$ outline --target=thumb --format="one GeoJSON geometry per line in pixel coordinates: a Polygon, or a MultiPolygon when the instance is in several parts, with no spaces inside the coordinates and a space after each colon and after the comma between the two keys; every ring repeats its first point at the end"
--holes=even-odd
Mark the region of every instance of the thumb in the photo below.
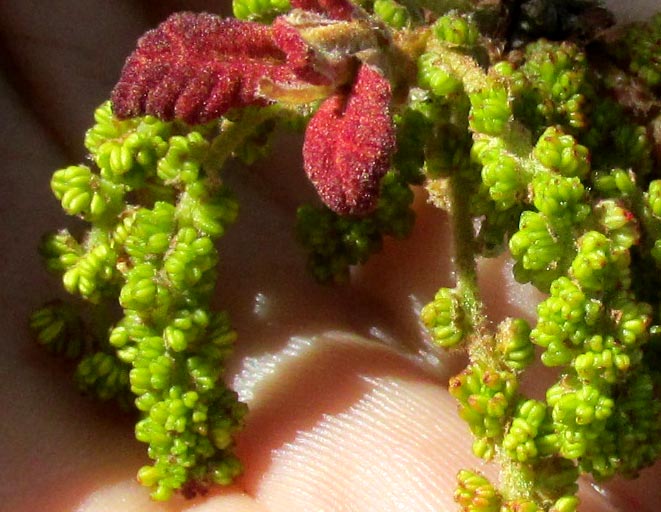
{"type": "MultiPolygon", "coordinates": [[[[459,418],[455,401],[446,390],[447,374],[454,371],[447,367],[431,370],[385,346],[343,333],[328,333],[314,338],[291,338],[279,352],[246,359],[234,385],[248,401],[251,409],[247,427],[239,439],[238,451],[247,468],[240,485],[271,512],[320,511],[441,511],[458,510],[453,498],[457,472],[464,467],[484,472],[493,482],[497,481],[496,468],[474,457],[471,451],[472,437],[465,423],[459,418]]],[[[583,512],[616,510],[607,498],[588,485],[584,485],[581,494],[583,512]]]]}

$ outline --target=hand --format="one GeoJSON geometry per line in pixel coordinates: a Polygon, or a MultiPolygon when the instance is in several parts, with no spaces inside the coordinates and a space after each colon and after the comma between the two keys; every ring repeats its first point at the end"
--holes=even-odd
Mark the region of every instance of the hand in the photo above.
{"type": "MultiPolygon", "coordinates": [[[[462,362],[460,356],[423,357],[426,340],[416,321],[416,310],[430,299],[438,287],[452,283],[445,217],[418,201],[419,219],[412,238],[404,242],[390,243],[357,274],[351,287],[323,287],[314,283],[305,270],[304,256],[292,237],[295,206],[312,195],[300,167],[298,140],[286,139],[275,148],[284,148],[253,170],[233,168],[225,176],[241,202],[241,218],[221,242],[220,306],[229,310],[240,337],[227,379],[251,408],[246,428],[237,441],[237,451],[245,465],[245,474],[229,489],[216,489],[208,496],[187,502],[178,498],[167,504],[154,503],[134,480],[136,469],[146,462],[145,447],[134,440],[132,418],[78,395],[70,378],[71,368],[37,349],[25,326],[29,314],[56,293],[60,285],[43,270],[35,249],[41,233],[61,227],[66,221],[48,187],[51,171],[83,159],[82,138],[94,108],[106,98],[138,36],[172,11],[186,9],[218,11],[218,1],[120,2],[61,0],[44,8],[35,2],[0,3],[0,28],[7,62],[0,86],[5,175],[10,182],[2,190],[3,304],[0,402],[3,406],[0,476],[0,502],[6,510],[103,511],[334,511],[457,510],[452,498],[456,473],[462,466],[496,473],[470,454],[470,436],[445,388],[448,378],[462,362]]],[[[603,496],[587,483],[583,487],[584,510],[652,510],[661,497],[655,467],[634,483],[617,483],[603,496]]],[[[496,318],[514,314],[532,316],[533,292],[504,278],[503,259],[483,271],[489,309],[496,318]]]]}

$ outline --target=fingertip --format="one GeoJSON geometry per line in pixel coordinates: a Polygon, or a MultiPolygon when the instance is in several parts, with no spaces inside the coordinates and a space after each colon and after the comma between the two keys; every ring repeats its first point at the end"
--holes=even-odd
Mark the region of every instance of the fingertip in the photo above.
{"type": "Polygon", "coordinates": [[[253,498],[234,486],[229,488],[216,489],[210,494],[187,500],[180,495],[176,495],[166,502],[158,502],[151,499],[146,489],[138,484],[134,479],[126,479],[101,487],[86,497],[74,511],[79,512],[115,512],[119,510],[123,512],[262,512],[268,512],[264,506],[256,502],[253,498]]]}
{"type": "Polygon", "coordinates": [[[380,344],[342,333],[333,333],[306,340],[293,340],[280,357],[250,364],[237,378],[238,389],[248,397],[251,410],[245,430],[239,438],[238,451],[247,468],[240,484],[272,511],[353,510],[452,510],[457,507],[453,500],[457,471],[463,467],[477,467],[487,473],[491,470],[471,454],[471,439],[467,428],[456,412],[456,404],[443,387],[443,380],[431,374],[414,361],[380,344]]]}
{"type": "Polygon", "coordinates": [[[365,379],[369,388],[352,406],[342,413],[322,416],[312,429],[299,432],[296,438],[273,451],[271,467],[260,483],[257,493],[274,511],[339,510],[369,511],[426,510],[452,510],[456,508],[453,498],[457,471],[464,466],[487,468],[470,455],[470,440],[464,424],[456,418],[454,402],[444,390],[430,383],[400,378],[365,379]]]}
{"type": "Polygon", "coordinates": [[[148,492],[133,479],[127,479],[100,487],[86,497],[74,511],[79,512],[113,512],[117,510],[124,512],[175,512],[181,509],[184,503],[183,498],[177,496],[167,502],[155,502],[150,499],[148,492]]]}
{"type": "Polygon", "coordinates": [[[195,505],[189,508],[185,508],[183,512],[270,512],[265,507],[256,501],[252,497],[242,493],[233,493],[214,496],[208,499],[203,503],[195,505]]]}

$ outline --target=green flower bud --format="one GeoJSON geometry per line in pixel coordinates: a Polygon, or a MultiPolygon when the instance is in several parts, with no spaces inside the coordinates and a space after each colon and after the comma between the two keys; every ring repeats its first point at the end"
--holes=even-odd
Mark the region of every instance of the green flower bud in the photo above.
{"type": "Polygon", "coordinates": [[[56,354],[60,354],[69,359],[76,359],[80,357],[85,345],[84,328],[82,320],[72,307],[60,302],[54,302],[32,313],[30,320],[30,328],[35,334],[39,344],[56,354]]]}
{"type": "Polygon", "coordinates": [[[184,228],[179,230],[174,240],[173,248],[163,261],[163,267],[168,278],[174,287],[182,291],[196,286],[207,273],[215,269],[217,262],[217,252],[211,238],[204,236],[198,236],[196,231],[191,228],[184,228]]]}
{"type": "Polygon", "coordinates": [[[646,195],[646,199],[653,214],[657,217],[661,217],[661,180],[654,180],[650,182],[648,192],[646,195]]]}
{"type": "Polygon", "coordinates": [[[519,405],[507,433],[503,439],[502,445],[509,457],[520,462],[525,462],[538,456],[539,451],[535,441],[542,423],[546,417],[546,407],[544,403],[534,400],[527,400],[519,405]]]}
{"type": "Polygon", "coordinates": [[[222,236],[227,226],[235,221],[238,211],[238,206],[228,189],[222,187],[211,196],[208,189],[203,183],[198,181],[187,186],[180,198],[176,216],[180,226],[193,227],[202,233],[211,236],[222,236]]]}
{"type": "Polygon", "coordinates": [[[509,209],[517,204],[521,203],[527,194],[526,180],[527,176],[516,158],[504,152],[498,151],[483,151],[480,156],[483,163],[482,174],[482,180],[485,186],[489,187],[489,194],[492,200],[496,203],[497,207],[503,210],[509,209]]]}
{"type": "Polygon", "coordinates": [[[591,327],[604,318],[603,308],[600,302],[589,299],[580,287],[568,278],[563,276],[554,281],[550,288],[550,296],[538,305],[538,324],[531,332],[531,340],[536,344],[546,349],[541,358],[543,363],[548,366],[557,366],[567,364],[578,354],[579,348],[590,335],[591,327]]]}
{"type": "Polygon", "coordinates": [[[550,388],[547,392],[547,402],[552,409],[553,427],[558,434],[559,448],[559,454],[568,459],[576,459],[590,452],[591,448],[605,429],[607,420],[613,413],[614,401],[595,387],[588,384],[582,384],[571,378],[565,378],[564,380],[550,388]]]}
{"type": "Polygon", "coordinates": [[[550,512],[576,512],[580,501],[577,497],[573,496],[566,496],[559,499],[555,502],[553,506],[550,510],[550,512]]]}
{"type": "Polygon", "coordinates": [[[216,483],[222,485],[229,485],[243,471],[243,467],[239,459],[233,456],[227,456],[221,461],[214,463],[210,473],[212,480],[216,483]]]}
{"type": "Polygon", "coordinates": [[[184,136],[179,135],[171,137],[168,141],[169,146],[165,155],[158,161],[157,170],[157,176],[167,184],[179,186],[193,183],[197,180],[200,173],[201,162],[209,149],[209,143],[200,132],[194,131],[184,136]]]}
{"type": "Polygon", "coordinates": [[[89,221],[95,221],[114,216],[120,211],[125,189],[121,185],[117,185],[107,181],[92,173],[89,167],[81,165],[82,166],[71,166],[54,173],[51,182],[51,187],[56,198],[61,201],[63,209],[70,215],[77,215],[89,221]]]}
{"type": "Polygon", "coordinates": [[[69,293],[77,294],[93,303],[98,303],[103,296],[114,293],[119,279],[119,275],[116,269],[117,254],[105,235],[98,231],[94,233],[102,236],[91,236],[87,243],[88,251],[80,256],[76,262],[62,275],[62,281],[65,288],[69,293]]]}
{"type": "Polygon", "coordinates": [[[462,86],[460,80],[454,76],[450,69],[443,65],[438,56],[432,52],[422,54],[418,61],[418,84],[422,87],[429,90],[434,95],[440,97],[445,97],[451,95],[460,91],[462,86]]]}
{"type": "Polygon", "coordinates": [[[406,237],[412,228],[415,216],[411,206],[413,199],[413,193],[404,177],[391,170],[383,178],[381,184],[381,195],[375,211],[366,217],[342,217],[327,209],[320,209],[307,205],[300,206],[297,212],[297,235],[301,244],[308,250],[308,265],[315,278],[322,282],[334,281],[341,282],[348,279],[350,266],[365,262],[370,255],[381,249],[384,236],[388,235],[400,238],[406,237]]]}
{"type": "Polygon", "coordinates": [[[112,355],[104,352],[97,352],[83,358],[77,366],[75,377],[80,389],[85,392],[91,393],[103,401],[112,399],[116,400],[124,407],[128,407],[131,401],[129,394],[129,369],[127,365],[112,355]]]}
{"type": "Polygon", "coordinates": [[[606,197],[620,199],[624,196],[631,196],[637,193],[637,187],[635,177],[632,173],[619,169],[614,169],[609,172],[598,171],[593,173],[593,182],[595,189],[599,191],[606,197]]]}
{"type": "Polygon", "coordinates": [[[516,86],[520,96],[516,110],[518,115],[523,117],[524,121],[536,127],[559,123],[566,124],[575,129],[584,129],[588,124],[586,94],[591,93],[591,87],[587,78],[587,62],[585,56],[574,44],[567,42],[559,43],[541,39],[526,46],[524,62],[519,71],[516,86]]]}
{"type": "MultiPolygon", "coordinates": [[[[478,440],[482,438],[490,444],[498,442],[503,435],[508,411],[511,407],[518,387],[518,383],[514,374],[507,372],[497,371],[478,364],[473,364],[461,373],[450,380],[449,391],[458,401],[460,405],[459,411],[461,416],[468,424],[471,430],[478,440]]],[[[490,455],[493,451],[478,447],[476,451],[490,455]]]]}
{"type": "Polygon", "coordinates": [[[643,176],[649,172],[652,166],[651,155],[653,151],[648,138],[646,127],[629,123],[625,123],[618,126],[614,129],[612,134],[615,145],[615,153],[619,156],[618,160],[623,167],[636,167],[636,172],[638,176],[643,176]]]}
{"type": "Polygon", "coordinates": [[[640,237],[640,228],[636,218],[633,213],[622,206],[614,200],[609,199],[601,201],[595,205],[594,212],[598,217],[600,223],[603,227],[606,234],[613,242],[618,251],[626,250],[639,243],[640,237]]]}
{"type": "Polygon", "coordinates": [[[657,14],[646,22],[631,24],[624,39],[627,46],[628,54],[630,61],[630,69],[651,88],[658,87],[661,83],[661,64],[658,59],[661,36],[661,15],[657,14]]]}
{"type": "Polygon", "coordinates": [[[106,102],[98,108],[95,114],[96,124],[87,133],[85,142],[100,170],[101,177],[113,183],[122,184],[128,189],[141,188],[145,183],[145,179],[154,174],[154,167],[158,158],[162,157],[167,149],[166,141],[172,129],[172,123],[163,122],[151,116],[122,120],[116,119],[112,113],[110,102],[106,102]]]}
{"type": "Polygon", "coordinates": [[[509,102],[507,90],[502,86],[498,84],[490,84],[490,87],[482,90],[482,91],[469,94],[471,105],[471,113],[469,119],[470,128],[475,132],[490,135],[497,136],[502,134],[512,114],[509,102]]]}
{"type": "MultiPolygon", "coordinates": [[[[168,203],[159,201],[155,203],[153,209],[141,208],[131,212],[131,219],[125,219],[122,224],[124,232],[120,235],[124,238],[124,246],[126,251],[131,257],[135,264],[164,254],[170,247],[171,241],[175,227],[175,207],[168,203]]],[[[116,241],[118,231],[116,230],[116,241]]]]}
{"type": "Polygon", "coordinates": [[[589,151],[586,147],[579,144],[576,141],[571,135],[564,134],[561,130],[556,127],[549,127],[540,137],[533,151],[533,156],[543,165],[549,169],[566,177],[575,177],[580,179],[584,179],[590,171],[590,156],[589,151]]]}
{"type": "Polygon", "coordinates": [[[126,283],[122,288],[120,294],[119,301],[123,308],[138,311],[142,311],[153,307],[158,292],[157,287],[155,270],[152,265],[145,263],[137,266],[130,270],[126,277],[126,283]]]}
{"type": "Polygon", "coordinates": [[[505,365],[512,370],[520,371],[526,368],[534,359],[534,346],[530,339],[531,328],[525,320],[508,318],[499,324],[495,338],[497,351],[502,357],[505,365]]]}
{"type": "Polygon", "coordinates": [[[449,14],[441,17],[432,25],[432,30],[435,37],[440,40],[451,44],[465,46],[472,46],[476,44],[479,34],[476,25],[466,18],[458,15],[449,14]]]}
{"type": "Polygon", "coordinates": [[[490,482],[485,477],[478,473],[467,470],[460,470],[457,476],[458,483],[458,487],[455,492],[454,497],[455,501],[466,511],[479,512],[498,512],[500,509],[502,498],[490,482]]]}
{"type": "Polygon", "coordinates": [[[401,29],[409,25],[411,21],[410,15],[406,7],[393,0],[375,0],[373,6],[374,14],[390,26],[396,29],[401,29]]]}
{"type": "Polygon", "coordinates": [[[439,346],[447,348],[455,346],[463,339],[464,332],[463,323],[463,311],[455,289],[441,288],[436,294],[433,301],[428,304],[421,310],[420,319],[429,331],[433,342],[439,346]]]}
{"type": "Polygon", "coordinates": [[[571,273],[584,289],[595,291],[609,290],[618,285],[627,288],[629,283],[628,268],[631,259],[626,251],[615,252],[612,241],[602,234],[595,231],[589,231],[577,241],[578,251],[571,265],[571,273]]]}
{"type": "Polygon", "coordinates": [[[534,206],[544,215],[548,218],[558,218],[563,217],[576,225],[586,219],[591,212],[589,205],[585,204],[585,189],[578,177],[566,178],[548,173],[537,173],[533,179],[532,184],[534,206]]]}
{"type": "Polygon", "coordinates": [[[193,380],[195,387],[198,392],[203,392],[208,391],[213,388],[220,375],[220,369],[215,367],[207,361],[200,357],[195,356],[188,359],[186,363],[188,372],[193,380]]]}
{"type": "Polygon", "coordinates": [[[509,501],[503,504],[499,512],[542,512],[542,509],[536,504],[532,501],[523,499],[519,499],[515,500],[509,501]]]}
{"type": "Polygon", "coordinates": [[[563,227],[557,219],[553,219],[556,223],[552,225],[544,214],[532,211],[524,211],[520,217],[519,230],[510,237],[509,248],[515,260],[514,274],[516,279],[521,282],[531,281],[542,290],[547,290],[551,282],[564,271],[563,264],[566,257],[567,247],[557,241],[569,236],[563,232],[563,227]]]}
{"type": "Polygon", "coordinates": [[[83,254],[84,250],[75,238],[70,234],[68,230],[61,230],[56,233],[50,234],[44,237],[39,247],[39,252],[44,259],[47,269],[52,272],[63,273],[75,265],[83,254]]]}

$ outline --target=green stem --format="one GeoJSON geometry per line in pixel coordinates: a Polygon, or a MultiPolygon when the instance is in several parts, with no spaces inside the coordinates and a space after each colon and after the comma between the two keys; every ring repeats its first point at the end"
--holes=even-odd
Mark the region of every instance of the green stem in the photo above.
{"type": "Polygon", "coordinates": [[[465,192],[471,189],[458,172],[449,179],[449,196],[455,257],[454,261],[456,285],[457,292],[465,315],[466,325],[469,335],[468,351],[471,359],[492,363],[491,350],[486,347],[484,341],[487,337],[487,320],[484,310],[484,305],[480,295],[476,261],[477,252],[473,222],[468,206],[469,202],[465,192]]]}
{"type": "MultiPolygon", "coordinates": [[[[484,305],[480,293],[477,270],[477,247],[472,219],[468,206],[470,202],[469,192],[471,188],[458,172],[449,179],[448,193],[452,218],[452,228],[455,260],[454,260],[456,288],[464,312],[467,331],[467,350],[472,363],[480,363],[489,368],[502,369],[502,363],[494,350],[492,333],[490,331],[484,305]]],[[[498,447],[496,456],[500,467],[501,491],[506,499],[530,499],[531,481],[523,466],[510,458],[498,447]]]]}
{"type": "Polygon", "coordinates": [[[488,83],[487,75],[471,56],[462,54],[448,47],[446,43],[435,40],[428,46],[428,49],[436,52],[441,62],[452,74],[462,82],[464,89],[467,94],[471,94],[482,91],[488,83]]]}
{"type": "Polygon", "coordinates": [[[213,185],[220,184],[220,180],[219,173],[224,166],[227,160],[237,148],[265,122],[282,114],[283,108],[279,105],[272,105],[267,107],[252,109],[245,109],[241,117],[238,121],[230,121],[226,119],[222,121],[220,134],[213,140],[208,154],[203,163],[203,166],[209,177],[209,182],[213,185]]]}

